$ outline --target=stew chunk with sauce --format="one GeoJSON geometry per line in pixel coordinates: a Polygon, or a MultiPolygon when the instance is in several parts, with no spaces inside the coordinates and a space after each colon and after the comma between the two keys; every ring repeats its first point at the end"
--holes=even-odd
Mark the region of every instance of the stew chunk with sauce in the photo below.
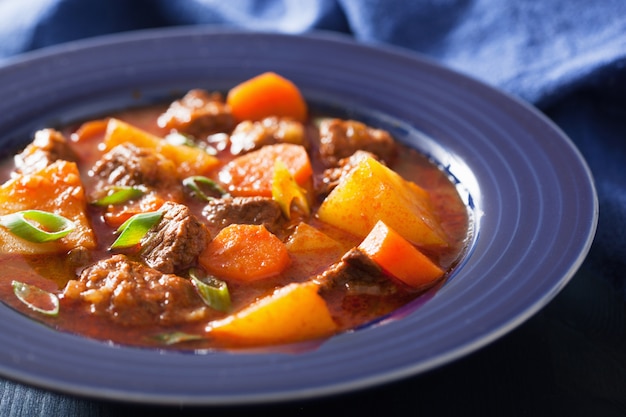
{"type": "Polygon", "coordinates": [[[4,163],[0,199],[0,297],[4,303],[60,331],[123,345],[180,349],[231,349],[315,342],[380,319],[442,283],[463,254],[469,233],[468,211],[446,173],[418,153],[397,141],[388,131],[359,121],[313,112],[296,85],[276,73],[265,73],[243,82],[225,93],[196,88],[166,104],[120,111],[105,117],[38,131],[26,147],[4,163]]]}

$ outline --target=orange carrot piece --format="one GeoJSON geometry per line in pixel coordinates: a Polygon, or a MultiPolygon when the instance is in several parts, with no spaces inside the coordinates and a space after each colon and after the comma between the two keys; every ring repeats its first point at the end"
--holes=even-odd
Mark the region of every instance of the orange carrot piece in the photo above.
{"type": "Polygon", "coordinates": [[[228,92],[226,101],[235,119],[239,121],[248,120],[257,121],[270,116],[289,117],[304,122],[307,117],[307,105],[298,87],[287,79],[273,72],[266,72],[241,83],[233,88],[228,92]]]}
{"type": "Polygon", "coordinates": [[[72,140],[76,142],[82,142],[95,139],[96,138],[102,138],[106,131],[108,123],[108,119],[101,119],[95,120],[88,121],[82,124],[71,136],[72,140]]]}
{"type": "Polygon", "coordinates": [[[219,179],[226,187],[231,194],[238,196],[272,196],[272,184],[275,162],[278,159],[282,161],[298,185],[303,186],[310,180],[313,171],[310,160],[305,148],[299,145],[283,143],[281,144],[267,145],[255,151],[240,156],[234,159],[222,168],[219,173],[219,179]]]}
{"type": "Polygon", "coordinates": [[[280,274],[290,264],[291,260],[285,244],[278,238],[261,225],[232,224],[221,230],[206,247],[199,257],[199,262],[203,268],[212,274],[220,278],[242,281],[254,281],[280,274]]]}
{"type": "Polygon", "coordinates": [[[414,288],[423,288],[443,276],[444,271],[413,245],[398,233],[389,227],[382,221],[378,221],[372,230],[358,247],[365,253],[386,272],[406,284],[414,288]]]}
{"type": "Polygon", "coordinates": [[[158,210],[165,202],[161,196],[152,193],[144,196],[140,199],[120,206],[111,206],[107,207],[103,217],[107,224],[112,227],[117,228],[127,220],[136,214],[149,212],[158,210]]]}

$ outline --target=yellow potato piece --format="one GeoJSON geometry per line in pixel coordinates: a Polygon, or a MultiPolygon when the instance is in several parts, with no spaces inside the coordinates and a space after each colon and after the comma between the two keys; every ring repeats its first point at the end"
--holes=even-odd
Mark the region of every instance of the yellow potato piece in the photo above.
{"type": "Polygon", "coordinates": [[[428,192],[412,182],[404,180],[401,176],[369,156],[359,163],[337,186],[324,200],[317,213],[317,217],[322,221],[364,238],[379,220],[396,230],[406,239],[417,246],[428,247],[444,247],[448,245],[446,236],[433,210],[428,192]]]}
{"type": "Polygon", "coordinates": [[[206,152],[200,148],[183,145],[174,145],[161,138],[118,119],[111,118],[108,122],[104,140],[104,144],[107,151],[120,144],[125,143],[131,143],[138,147],[153,149],[176,164],[180,178],[184,178],[192,175],[205,175],[219,164],[219,160],[206,152]]]}
{"type": "Polygon", "coordinates": [[[291,343],[327,337],[337,332],[337,325],[333,320],[325,301],[318,293],[318,284],[310,282],[306,283],[292,283],[259,300],[236,313],[223,319],[211,322],[207,327],[208,334],[218,340],[235,346],[246,347],[291,343]]]}
{"type": "Polygon", "coordinates": [[[73,221],[77,227],[66,236],[55,242],[41,243],[33,243],[17,237],[3,227],[0,227],[0,246],[4,253],[29,254],[59,253],[80,246],[93,249],[96,245],[96,239],[86,215],[87,204],[84,191],[76,163],[59,160],[35,173],[16,177],[4,183],[0,188],[0,216],[24,210],[35,209],[55,213],[73,221]]]}
{"type": "Polygon", "coordinates": [[[341,246],[339,242],[316,228],[306,223],[302,222],[296,226],[294,231],[285,244],[290,252],[302,252],[324,250],[334,250],[341,249],[341,246]]]}

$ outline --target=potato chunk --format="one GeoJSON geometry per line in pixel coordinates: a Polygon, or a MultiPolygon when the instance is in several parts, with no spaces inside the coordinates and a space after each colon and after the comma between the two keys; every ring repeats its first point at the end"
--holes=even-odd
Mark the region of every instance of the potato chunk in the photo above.
{"type": "Polygon", "coordinates": [[[296,226],[294,231],[287,241],[286,246],[289,251],[293,253],[312,251],[336,251],[341,249],[341,246],[339,242],[316,228],[306,223],[302,222],[296,226]]]}
{"type": "Polygon", "coordinates": [[[57,241],[45,243],[33,243],[17,237],[4,228],[0,226],[0,244],[4,253],[30,254],[59,253],[77,247],[92,248],[96,247],[96,239],[86,215],[86,209],[87,205],[84,191],[76,163],[59,160],[32,174],[22,175],[9,180],[0,187],[0,216],[24,210],[34,209],[51,212],[62,216],[74,222],[77,227],[66,236],[57,241]]]}
{"type": "Polygon", "coordinates": [[[140,148],[147,148],[154,149],[162,155],[175,163],[178,168],[179,177],[182,178],[193,175],[204,175],[219,164],[219,160],[198,147],[194,147],[182,145],[174,145],[160,138],[134,126],[120,120],[112,118],[108,122],[104,142],[107,151],[120,144],[127,142],[131,143],[140,148]]]}
{"type": "Polygon", "coordinates": [[[291,343],[327,337],[335,333],[338,329],[323,298],[318,293],[318,286],[315,282],[308,283],[293,283],[281,288],[234,314],[223,319],[209,323],[207,330],[209,334],[216,339],[231,345],[245,347],[291,343]]]}
{"type": "Polygon", "coordinates": [[[371,157],[367,157],[358,164],[337,186],[324,200],[317,213],[318,219],[364,238],[379,220],[400,233],[406,239],[419,247],[447,247],[446,236],[432,208],[429,194],[415,183],[405,180],[399,175],[371,157]]]}

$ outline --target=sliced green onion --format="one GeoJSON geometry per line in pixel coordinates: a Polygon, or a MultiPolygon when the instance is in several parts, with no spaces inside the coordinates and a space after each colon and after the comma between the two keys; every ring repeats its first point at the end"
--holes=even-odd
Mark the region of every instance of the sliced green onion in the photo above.
{"type": "Polygon", "coordinates": [[[58,314],[59,310],[59,300],[56,295],[47,291],[43,290],[36,286],[13,280],[12,285],[13,291],[15,295],[20,301],[33,310],[46,315],[54,316],[58,314]]]}
{"type": "Polygon", "coordinates": [[[158,223],[164,214],[160,211],[136,214],[124,222],[117,230],[119,234],[118,238],[111,244],[111,249],[117,249],[128,248],[137,245],[150,229],[158,223]]]}
{"type": "Polygon", "coordinates": [[[0,217],[0,225],[6,228],[13,234],[28,241],[36,243],[41,243],[53,241],[60,239],[75,229],[75,224],[65,217],[49,212],[37,210],[25,210],[10,214],[0,217]]]}
{"type": "Polygon", "coordinates": [[[170,333],[164,333],[154,336],[154,339],[166,345],[170,345],[188,341],[201,340],[205,338],[202,335],[192,334],[181,332],[174,332],[170,333]]]}
{"type": "Polygon", "coordinates": [[[291,207],[294,203],[307,217],[310,213],[310,207],[307,199],[305,195],[306,191],[299,186],[282,160],[276,159],[274,166],[274,172],[271,189],[272,197],[279,205],[283,213],[288,219],[291,218],[291,207]]]}
{"type": "Polygon", "coordinates": [[[229,310],[231,306],[231,301],[227,283],[212,276],[202,277],[198,277],[198,271],[194,269],[189,271],[190,278],[204,302],[210,307],[216,310],[224,312],[229,310]]]}
{"type": "Polygon", "coordinates": [[[217,194],[221,197],[227,196],[228,194],[225,190],[214,181],[206,177],[202,176],[193,176],[185,178],[182,182],[184,186],[190,188],[197,197],[203,200],[208,201],[214,199],[203,192],[202,187],[204,187],[210,191],[217,194]]]}
{"type": "Polygon", "coordinates": [[[98,206],[104,206],[122,204],[126,202],[137,198],[142,196],[146,192],[142,189],[137,187],[131,187],[115,186],[110,188],[106,196],[99,199],[91,203],[98,206]]]}
{"type": "MultiPolygon", "coordinates": [[[[204,151],[209,154],[214,156],[218,154],[218,148],[204,142],[195,141],[193,136],[183,134],[179,132],[173,132],[165,136],[164,140],[169,144],[176,146],[184,146],[196,148],[204,151]]],[[[213,134],[206,138],[209,143],[211,142],[211,137],[220,134],[213,134]]]]}
{"type": "Polygon", "coordinates": [[[165,141],[170,144],[178,146],[182,146],[197,147],[197,144],[193,140],[193,139],[181,133],[177,132],[173,132],[165,136],[165,141]]]}

